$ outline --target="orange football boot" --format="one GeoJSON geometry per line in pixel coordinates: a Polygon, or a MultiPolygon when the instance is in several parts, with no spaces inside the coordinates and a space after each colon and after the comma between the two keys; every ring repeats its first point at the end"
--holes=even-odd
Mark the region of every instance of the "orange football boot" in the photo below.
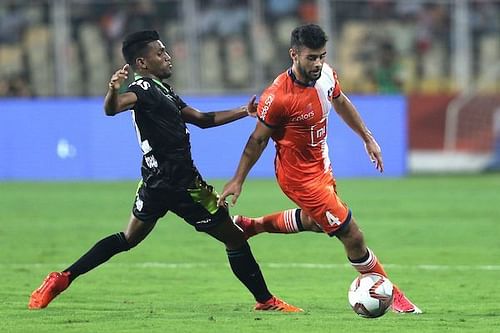
{"type": "Polygon", "coordinates": [[[280,299],[275,296],[274,296],[264,303],[259,303],[261,302],[256,303],[254,310],[269,311],[292,312],[303,312],[303,309],[297,307],[289,304],[280,299]]]}
{"type": "Polygon", "coordinates": [[[45,278],[41,286],[34,291],[31,295],[30,300],[28,306],[29,309],[42,309],[46,307],[57,295],[66,289],[69,285],[69,272],[52,272],[45,278]]]}
{"type": "Polygon", "coordinates": [[[421,310],[406,297],[403,292],[396,287],[394,287],[393,290],[393,299],[392,308],[394,312],[401,313],[406,313],[421,314],[423,310],[421,310]]]}
{"type": "Polygon", "coordinates": [[[248,239],[253,236],[257,234],[256,229],[255,231],[254,221],[252,221],[252,218],[244,216],[239,215],[235,215],[233,218],[233,223],[240,228],[243,232],[246,239],[248,239]]]}

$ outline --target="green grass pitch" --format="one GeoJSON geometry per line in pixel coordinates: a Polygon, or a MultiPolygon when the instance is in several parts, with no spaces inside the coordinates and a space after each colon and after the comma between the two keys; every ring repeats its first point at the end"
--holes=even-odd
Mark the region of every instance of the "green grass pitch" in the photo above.
{"type": "MultiPolygon", "coordinates": [[[[65,268],[101,238],[123,229],[128,220],[136,184],[132,182],[92,183],[36,183],[8,182],[0,183],[0,257],[1,289],[0,332],[289,332],[500,332],[500,174],[479,176],[413,177],[402,179],[340,179],[338,188],[342,197],[351,207],[365,234],[368,243],[385,265],[390,276],[425,313],[417,316],[389,313],[378,319],[364,319],[356,316],[347,303],[347,288],[357,274],[347,263],[341,243],[322,234],[305,233],[290,235],[263,234],[251,239],[250,243],[273,293],[306,310],[303,314],[264,313],[252,311],[254,300],[230,272],[223,246],[170,214],[163,218],[149,237],[135,249],[118,255],[105,264],[78,279],[44,311],[27,311],[27,304],[31,291],[38,286],[48,272],[65,268]]],[[[231,208],[231,213],[255,216],[293,207],[280,191],[273,180],[252,180],[247,183],[237,205],[231,208]]],[[[213,181],[219,192],[224,182],[213,181]]]]}

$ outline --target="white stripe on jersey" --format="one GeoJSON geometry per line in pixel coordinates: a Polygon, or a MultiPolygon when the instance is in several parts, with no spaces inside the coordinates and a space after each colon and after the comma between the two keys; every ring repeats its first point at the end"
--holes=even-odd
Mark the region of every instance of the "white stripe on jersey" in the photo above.
{"type": "Polygon", "coordinates": [[[327,142],[328,130],[328,115],[330,110],[332,106],[329,100],[328,95],[330,89],[335,89],[336,82],[333,74],[333,70],[328,64],[324,63],[320,79],[316,82],[315,87],[317,92],[318,98],[322,107],[323,115],[325,119],[326,123],[325,127],[327,131],[327,133],[321,146],[322,151],[323,163],[323,168],[325,173],[329,172],[331,167],[331,162],[329,158],[329,150],[327,142]]]}
{"type": "Polygon", "coordinates": [[[142,141],[142,137],[138,126],[136,121],[135,114],[135,110],[131,110],[132,112],[132,117],[133,123],[135,130],[137,139],[140,147],[143,154],[144,155],[152,151],[152,148],[147,140],[142,141]]]}
{"type": "Polygon", "coordinates": [[[328,64],[324,63],[322,70],[321,77],[316,81],[315,86],[318,96],[320,102],[322,107],[323,113],[323,117],[327,117],[332,106],[329,100],[328,95],[330,88],[334,89],[336,84],[333,74],[333,70],[328,64]]]}

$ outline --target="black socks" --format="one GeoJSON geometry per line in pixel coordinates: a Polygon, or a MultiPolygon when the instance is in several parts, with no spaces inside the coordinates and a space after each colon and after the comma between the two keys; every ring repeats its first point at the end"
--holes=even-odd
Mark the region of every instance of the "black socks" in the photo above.
{"type": "Polygon", "coordinates": [[[253,256],[248,243],[247,243],[239,249],[235,250],[230,250],[226,249],[230,265],[232,270],[237,277],[248,289],[253,295],[258,302],[263,303],[273,297],[267,288],[265,281],[258,265],[253,256]]]}
{"type": "Polygon", "coordinates": [[[105,238],[96,243],[92,248],[72,265],[63,271],[71,273],[69,277],[71,282],[80,275],[89,271],[110,259],[113,256],[118,253],[129,250],[130,246],[127,241],[123,232],[121,232],[105,238]]]}

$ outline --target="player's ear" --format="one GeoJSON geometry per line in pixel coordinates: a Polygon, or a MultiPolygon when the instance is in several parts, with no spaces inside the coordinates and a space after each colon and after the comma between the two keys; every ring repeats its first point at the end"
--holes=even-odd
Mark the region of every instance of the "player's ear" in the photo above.
{"type": "Polygon", "coordinates": [[[295,48],[290,48],[289,50],[289,54],[292,60],[295,61],[297,60],[298,54],[298,50],[295,48]]]}
{"type": "Polygon", "coordinates": [[[143,57],[139,57],[137,58],[136,59],[136,67],[139,69],[147,69],[147,64],[146,66],[145,59],[143,57]]]}

